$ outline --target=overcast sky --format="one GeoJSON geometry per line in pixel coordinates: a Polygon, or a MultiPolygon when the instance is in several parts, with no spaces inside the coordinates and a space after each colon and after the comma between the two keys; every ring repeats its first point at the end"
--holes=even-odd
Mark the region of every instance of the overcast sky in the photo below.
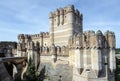
{"type": "Polygon", "coordinates": [[[17,38],[18,34],[24,33],[27,34],[33,34],[38,33],[42,31],[49,31],[49,18],[48,20],[49,12],[51,11],[55,11],[56,8],[63,7],[67,6],[69,4],[73,4],[82,14],[83,12],[83,29],[84,31],[88,30],[92,30],[96,31],[99,30],[103,31],[103,34],[106,30],[110,30],[115,32],[116,36],[117,47],[120,47],[120,0],[0,0],[0,41],[17,41],[17,38]]]}

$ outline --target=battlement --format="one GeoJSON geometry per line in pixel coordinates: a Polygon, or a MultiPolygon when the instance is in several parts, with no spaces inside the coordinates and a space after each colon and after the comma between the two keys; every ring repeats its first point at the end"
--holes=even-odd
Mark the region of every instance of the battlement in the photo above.
{"type": "Polygon", "coordinates": [[[24,39],[24,34],[19,34],[18,37],[18,39],[24,39]]]}
{"type": "Polygon", "coordinates": [[[71,47],[74,48],[115,48],[116,44],[115,46],[115,36],[114,32],[108,31],[104,33],[106,34],[103,34],[99,29],[95,34],[95,31],[91,31],[93,30],[89,31],[85,31],[84,33],[75,34],[74,36],[70,37],[69,41],[70,47],[71,49],[71,47]]]}
{"type": "Polygon", "coordinates": [[[52,45],[53,41],[55,45],[61,46],[60,42],[61,44],[61,41],[65,41],[63,42],[62,42],[65,46],[66,45],[68,44],[68,40],[70,36],[71,36],[75,33],[79,33],[83,31],[82,26],[82,21],[83,17],[82,13],[79,12],[79,10],[75,9],[73,5],[69,5],[63,8],[59,8],[54,11],[55,12],[50,12],[49,16],[50,24],[50,40],[52,45]]]}
{"type": "Polygon", "coordinates": [[[68,22],[68,23],[72,23],[74,21],[76,22],[76,21],[79,21],[82,20],[83,16],[82,13],[79,12],[77,9],[74,9],[74,6],[73,5],[69,5],[63,8],[59,8],[55,10],[54,12],[50,12],[49,17],[50,19],[54,19],[52,20],[52,23],[54,23],[55,25],[63,25],[63,24],[68,22]],[[68,18],[73,21],[72,21],[67,20],[68,18]],[[69,16],[72,16],[72,17],[69,16]],[[69,13],[71,13],[69,14],[69,13]],[[72,18],[73,17],[73,18],[72,18]]]}
{"type": "Polygon", "coordinates": [[[81,17],[82,17],[82,15],[79,11],[78,9],[74,9],[74,5],[69,5],[63,8],[59,8],[54,11],[55,12],[50,12],[49,17],[50,18],[55,18],[57,16],[64,15],[68,13],[73,13],[78,16],[81,17]]]}
{"type": "Polygon", "coordinates": [[[50,56],[56,54],[57,56],[61,56],[66,57],[67,56],[68,58],[69,55],[68,50],[69,50],[67,46],[61,46],[63,47],[58,46],[54,46],[48,47],[49,46],[45,46],[41,48],[41,56],[50,56]]]}
{"type": "Polygon", "coordinates": [[[29,35],[32,37],[30,38],[38,38],[42,37],[45,38],[49,37],[49,32],[41,32],[38,34],[29,35]]]}
{"type": "Polygon", "coordinates": [[[40,34],[31,34],[33,35],[27,34],[19,34],[18,36],[18,40],[23,39],[38,38],[42,37],[45,38],[49,37],[49,32],[40,32],[40,34]]]}
{"type": "Polygon", "coordinates": [[[29,39],[30,37],[30,35],[28,34],[19,34],[18,37],[18,39],[29,39]]]}

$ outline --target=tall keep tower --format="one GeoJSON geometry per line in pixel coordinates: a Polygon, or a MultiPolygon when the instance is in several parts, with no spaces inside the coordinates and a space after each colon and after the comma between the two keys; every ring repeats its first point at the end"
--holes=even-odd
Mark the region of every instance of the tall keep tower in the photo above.
{"type": "Polygon", "coordinates": [[[49,17],[50,21],[50,40],[52,45],[53,43],[57,46],[68,45],[68,39],[76,33],[82,33],[82,17],[83,17],[81,13],[76,9],[75,10],[73,5],[68,5],[68,6],[64,8],[60,8],[55,11],[56,12],[51,12],[49,17]]]}

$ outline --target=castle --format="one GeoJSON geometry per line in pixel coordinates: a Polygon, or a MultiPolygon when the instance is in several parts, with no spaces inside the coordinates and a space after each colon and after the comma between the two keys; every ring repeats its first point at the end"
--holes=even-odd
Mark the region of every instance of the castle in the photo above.
{"type": "Polygon", "coordinates": [[[75,9],[73,5],[69,5],[65,7],[57,9],[53,12],[50,12],[49,16],[50,26],[50,31],[48,32],[42,32],[38,34],[31,35],[27,34],[22,34],[18,35],[17,55],[20,56],[27,56],[29,60],[31,58],[34,60],[36,69],[41,70],[42,65],[46,67],[47,71],[46,71],[50,76],[50,81],[58,81],[59,75],[62,77],[62,81],[115,81],[114,78],[114,72],[116,68],[115,55],[115,36],[114,32],[108,31],[103,34],[99,29],[97,32],[91,31],[87,31],[83,32],[83,25],[82,27],[83,15],[78,11],[80,10],[75,9]],[[61,72],[60,68],[61,69],[63,70],[61,72]],[[55,76],[57,77],[52,77],[55,76]]]}

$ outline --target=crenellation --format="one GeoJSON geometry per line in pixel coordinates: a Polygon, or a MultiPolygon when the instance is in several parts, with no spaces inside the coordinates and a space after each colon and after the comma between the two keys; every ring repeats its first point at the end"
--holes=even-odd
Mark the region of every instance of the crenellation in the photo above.
{"type": "Polygon", "coordinates": [[[19,40],[17,41],[20,43],[24,43],[25,41],[25,39],[24,34],[19,34],[18,37],[19,40]]]}
{"type": "Polygon", "coordinates": [[[64,23],[64,12],[63,8],[61,8],[59,9],[60,13],[60,25],[63,25],[64,23]]]}
{"type": "Polygon", "coordinates": [[[59,15],[59,10],[57,9],[52,13],[54,14],[54,18],[59,15]]]}
{"type": "Polygon", "coordinates": [[[75,10],[75,15],[78,16],[80,15],[80,11],[79,13],[78,9],[75,10]]]}
{"type": "Polygon", "coordinates": [[[108,31],[104,34],[106,34],[106,39],[108,42],[108,47],[113,48],[115,48],[115,36],[114,32],[108,31]]]}
{"type": "Polygon", "coordinates": [[[58,26],[60,22],[59,21],[59,17],[60,13],[58,9],[56,9],[56,11],[54,13],[54,26],[58,26]]]}
{"type": "Polygon", "coordinates": [[[63,8],[59,8],[59,15],[64,15],[64,9],[63,8]]]}
{"type": "Polygon", "coordinates": [[[70,45],[68,46],[77,46],[75,45],[82,46],[84,48],[105,48],[105,44],[106,42],[109,44],[106,46],[110,45],[111,49],[113,47],[114,49],[115,45],[115,37],[114,33],[110,32],[109,34],[108,32],[106,36],[108,37],[106,39],[105,37],[99,29],[96,33],[93,31],[85,31],[82,35],[82,33],[77,34],[77,33],[73,35],[75,36],[71,36],[69,39],[69,43],[70,45]]]}
{"type": "Polygon", "coordinates": [[[31,37],[33,39],[37,38],[36,39],[38,38],[38,40],[41,36],[42,37],[44,38],[49,37],[49,32],[41,32],[40,34],[36,34],[30,35],[28,36],[31,37]]]}
{"type": "Polygon", "coordinates": [[[49,14],[49,18],[53,18],[54,16],[53,12],[50,12],[49,14]]]}
{"type": "Polygon", "coordinates": [[[43,32],[43,38],[45,38],[49,37],[49,32],[43,32]]]}
{"type": "Polygon", "coordinates": [[[69,5],[65,7],[64,8],[64,14],[70,13],[73,12],[74,14],[74,6],[73,5],[69,5]]]}
{"type": "Polygon", "coordinates": [[[78,16],[81,21],[83,19],[83,15],[80,11],[78,16]]]}
{"type": "Polygon", "coordinates": [[[18,37],[18,39],[24,39],[24,34],[19,34],[18,37]]]}

